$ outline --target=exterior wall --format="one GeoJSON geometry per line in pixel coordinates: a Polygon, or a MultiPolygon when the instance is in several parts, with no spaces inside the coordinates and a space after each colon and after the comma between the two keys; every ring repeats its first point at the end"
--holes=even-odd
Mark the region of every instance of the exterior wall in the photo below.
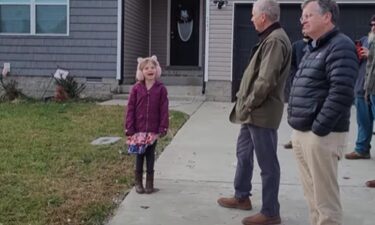
{"type": "Polygon", "coordinates": [[[232,52],[232,30],[233,22],[233,3],[229,1],[229,5],[224,7],[219,10],[214,4],[210,4],[209,10],[210,12],[209,19],[210,23],[208,27],[209,31],[209,39],[208,44],[209,48],[208,61],[208,80],[230,80],[230,76],[232,68],[231,62],[232,52]]]}
{"type": "Polygon", "coordinates": [[[231,83],[230,81],[218,80],[210,80],[206,85],[206,99],[210,101],[217,101],[230,102],[231,100],[231,94],[230,96],[231,90],[231,83]]]}
{"type": "Polygon", "coordinates": [[[135,75],[137,64],[137,57],[144,57],[148,55],[149,51],[149,4],[150,0],[125,0],[124,3],[124,50],[123,67],[124,83],[134,83],[135,79],[135,75]]]}
{"type": "Polygon", "coordinates": [[[151,37],[152,37],[150,49],[151,49],[151,54],[157,55],[160,64],[162,68],[166,66],[167,60],[167,41],[168,19],[169,11],[168,0],[152,0],[152,13],[151,18],[152,22],[151,31],[151,37]]]}
{"type": "Polygon", "coordinates": [[[116,78],[116,68],[117,24],[117,0],[70,0],[70,12],[69,36],[42,36],[20,35],[0,35],[1,44],[0,47],[0,68],[5,61],[10,63],[12,74],[23,76],[49,76],[55,71],[58,66],[69,70],[72,75],[79,77],[93,77],[116,78]]]}
{"type": "Polygon", "coordinates": [[[206,66],[208,67],[206,76],[208,80],[206,84],[206,96],[208,100],[225,101],[230,101],[231,97],[231,85],[232,63],[232,55],[233,9],[234,11],[233,1],[229,0],[228,5],[219,10],[211,1],[206,13],[209,13],[209,19],[208,30],[206,30],[206,34],[208,37],[208,60],[206,66]]]}

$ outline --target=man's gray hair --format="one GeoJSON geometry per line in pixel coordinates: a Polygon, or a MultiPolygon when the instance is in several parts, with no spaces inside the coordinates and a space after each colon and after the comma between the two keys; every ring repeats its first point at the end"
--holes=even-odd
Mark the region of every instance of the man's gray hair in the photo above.
{"type": "Polygon", "coordinates": [[[259,0],[254,3],[254,7],[256,7],[259,12],[264,13],[265,13],[268,18],[271,22],[278,22],[280,18],[280,7],[276,0],[259,0]]]}
{"type": "Polygon", "coordinates": [[[317,2],[320,8],[320,14],[323,15],[326,13],[330,12],[332,16],[331,21],[332,23],[336,25],[338,23],[339,17],[339,8],[335,0],[305,0],[304,4],[303,2],[301,8],[304,9],[307,4],[311,2],[317,2]]]}

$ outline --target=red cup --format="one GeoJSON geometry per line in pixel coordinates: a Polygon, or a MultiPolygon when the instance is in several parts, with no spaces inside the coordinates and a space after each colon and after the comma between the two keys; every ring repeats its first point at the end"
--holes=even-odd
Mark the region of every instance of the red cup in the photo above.
{"type": "Polygon", "coordinates": [[[360,61],[362,58],[362,53],[361,55],[362,49],[362,44],[358,39],[357,41],[356,39],[355,44],[357,55],[360,61]]]}

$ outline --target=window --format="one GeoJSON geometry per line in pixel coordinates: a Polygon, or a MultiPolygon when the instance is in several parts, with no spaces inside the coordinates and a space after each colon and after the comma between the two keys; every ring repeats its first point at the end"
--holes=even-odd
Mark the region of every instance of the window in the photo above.
{"type": "Polygon", "coordinates": [[[48,34],[57,35],[66,35],[68,32],[68,0],[0,0],[0,34],[21,34],[44,35],[48,34]]]}

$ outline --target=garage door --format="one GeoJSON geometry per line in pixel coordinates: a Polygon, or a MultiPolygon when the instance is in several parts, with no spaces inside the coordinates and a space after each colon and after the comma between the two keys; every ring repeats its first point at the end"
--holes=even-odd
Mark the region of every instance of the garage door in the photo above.
{"type": "MultiPolygon", "coordinates": [[[[235,4],[233,44],[233,62],[232,95],[232,101],[234,101],[236,92],[238,91],[243,72],[248,64],[251,49],[258,41],[258,37],[251,20],[251,16],[252,4],[235,4]]],[[[375,12],[375,4],[340,4],[340,21],[339,26],[342,31],[354,40],[366,35],[370,29],[368,25],[369,19],[375,12]]],[[[301,33],[301,29],[299,21],[301,14],[300,4],[281,4],[281,16],[280,21],[283,27],[286,31],[291,41],[292,42],[302,38],[301,33]]]]}

